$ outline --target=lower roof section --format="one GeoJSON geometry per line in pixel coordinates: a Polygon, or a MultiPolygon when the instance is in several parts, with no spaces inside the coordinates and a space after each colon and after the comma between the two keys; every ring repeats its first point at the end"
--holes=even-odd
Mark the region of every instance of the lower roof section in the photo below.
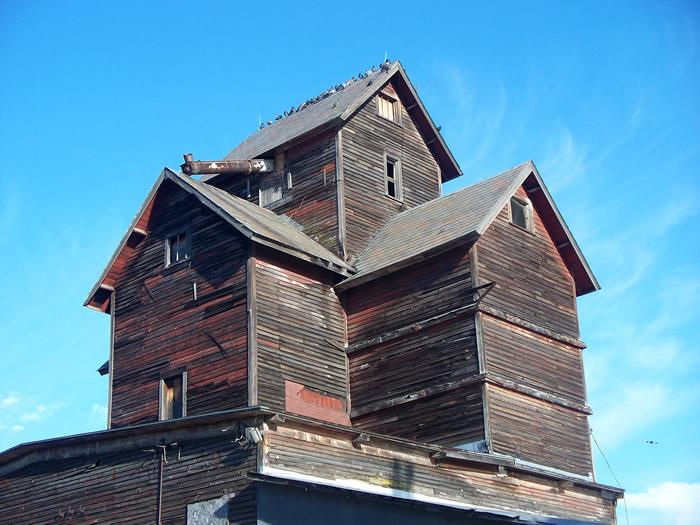
{"type": "MultiPolygon", "coordinates": [[[[512,458],[448,448],[365,432],[346,426],[273,411],[260,406],[60,438],[19,445],[0,454],[0,485],[27,475],[34,476],[76,458],[95,458],[95,464],[100,464],[99,457],[128,457],[135,452],[168,447],[185,447],[199,440],[224,439],[233,450],[242,447],[257,447],[257,459],[251,467],[242,470],[234,462],[229,467],[236,470],[236,476],[249,477],[251,481],[297,483],[455,510],[497,516],[520,523],[607,524],[614,522],[616,500],[623,494],[622,490],[558,472],[543,471],[536,467],[519,464],[512,458]]],[[[179,457],[170,459],[169,468],[177,470],[179,457]]],[[[219,468],[228,468],[226,463],[220,463],[219,468]]]]}

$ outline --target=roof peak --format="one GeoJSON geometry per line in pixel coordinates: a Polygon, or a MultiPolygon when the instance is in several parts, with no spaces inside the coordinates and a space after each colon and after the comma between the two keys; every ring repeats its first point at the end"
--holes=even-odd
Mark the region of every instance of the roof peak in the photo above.
{"type": "Polygon", "coordinates": [[[297,106],[291,106],[290,109],[276,116],[274,120],[269,120],[265,122],[261,122],[258,128],[258,131],[272,125],[321,101],[343,90],[349,86],[359,81],[367,79],[371,76],[384,71],[388,71],[391,66],[398,62],[397,60],[392,61],[388,59],[378,65],[373,65],[369,68],[340,83],[330,87],[314,97],[308,99],[297,106]]]}

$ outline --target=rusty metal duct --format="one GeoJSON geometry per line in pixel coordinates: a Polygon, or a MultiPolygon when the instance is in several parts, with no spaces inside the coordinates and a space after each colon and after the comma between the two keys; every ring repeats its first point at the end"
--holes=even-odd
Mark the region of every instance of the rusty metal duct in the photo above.
{"type": "Polygon", "coordinates": [[[275,167],[275,161],[266,159],[236,160],[210,161],[194,161],[191,153],[183,155],[185,161],[181,166],[182,172],[187,175],[208,174],[238,173],[243,174],[264,173],[273,172],[275,167]]]}

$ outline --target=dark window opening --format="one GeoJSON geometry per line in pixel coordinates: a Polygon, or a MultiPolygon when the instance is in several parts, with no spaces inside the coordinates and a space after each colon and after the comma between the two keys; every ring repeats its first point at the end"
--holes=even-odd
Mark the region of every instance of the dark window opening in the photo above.
{"type": "Polygon", "coordinates": [[[516,198],[512,198],[510,203],[511,215],[511,223],[526,230],[531,231],[532,229],[532,216],[530,204],[521,200],[516,198]]]}
{"type": "Polygon", "coordinates": [[[185,229],[167,238],[166,243],[166,267],[188,259],[190,256],[190,244],[188,231],[185,229]]]}
{"type": "Polygon", "coordinates": [[[160,419],[165,420],[180,418],[185,416],[185,387],[184,374],[180,374],[172,377],[165,378],[161,380],[161,396],[160,419]]]}
{"type": "Polygon", "coordinates": [[[385,169],[386,191],[387,195],[398,200],[402,200],[402,193],[401,180],[400,165],[398,160],[386,156],[385,169]]]}

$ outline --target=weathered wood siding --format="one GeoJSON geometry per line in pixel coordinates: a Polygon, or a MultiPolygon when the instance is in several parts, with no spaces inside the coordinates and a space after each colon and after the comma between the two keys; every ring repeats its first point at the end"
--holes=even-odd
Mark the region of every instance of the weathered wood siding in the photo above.
{"type": "MultiPolygon", "coordinates": [[[[151,524],[157,522],[157,499],[160,470],[160,449],[153,447],[145,449],[140,448],[104,454],[92,454],[75,458],[37,462],[0,478],[0,524],[7,525],[50,523],[86,524],[90,523],[151,524]]],[[[246,471],[256,471],[256,446],[236,444],[227,436],[219,438],[179,442],[177,446],[168,447],[167,463],[163,463],[162,508],[162,525],[186,524],[187,504],[216,498],[225,494],[233,496],[229,503],[229,519],[231,524],[256,524],[256,495],[254,485],[246,479],[246,471]]]]}
{"type": "Polygon", "coordinates": [[[442,462],[438,465],[432,464],[427,453],[420,455],[415,450],[393,449],[372,441],[355,447],[348,438],[330,433],[322,434],[309,428],[278,427],[265,432],[267,447],[263,460],[264,466],[295,473],[302,473],[333,481],[354,480],[376,486],[386,487],[477,506],[531,513],[604,523],[611,523],[615,518],[615,507],[613,502],[605,498],[594,488],[575,486],[564,487],[556,480],[519,472],[509,471],[506,476],[499,476],[495,467],[442,462]]]}
{"type": "MultiPolygon", "coordinates": [[[[285,151],[285,173],[292,172],[292,188],[285,192],[282,200],[272,204],[269,208],[277,214],[285,214],[301,225],[304,233],[335,253],[339,253],[338,237],[335,132],[329,132],[292,147],[285,151]]],[[[260,176],[250,177],[250,187],[246,176],[235,175],[217,178],[213,183],[232,194],[258,204],[260,176]]]]}
{"type": "Polygon", "coordinates": [[[450,390],[351,418],[353,425],[361,429],[403,438],[422,443],[433,443],[450,446],[481,441],[485,438],[482,391],[480,384],[463,388],[450,390]]]}
{"type": "Polygon", "coordinates": [[[450,316],[451,312],[471,304],[473,297],[468,291],[472,288],[470,257],[467,247],[460,247],[418,266],[398,272],[349,291],[345,297],[347,313],[349,344],[369,344],[363,348],[349,354],[353,423],[360,427],[407,438],[444,443],[462,443],[483,438],[483,419],[479,389],[445,392],[459,387],[479,370],[473,312],[464,312],[450,316]],[[409,333],[396,337],[394,333],[407,328],[409,333]],[[440,315],[449,316],[436,323],[431,320],[440,315]]]}
{"type": "MultiPolygon", "coordinates": [[[[477,243],[479,277],[482,282],[496,282],[496,288],[484,299],[484,304],[559,334],[577,338],[579,331],[573,280],[537,212],[533,209],[534,229],[531,233],[511,224],[508,204],[489,227],[477,243]]],[[[517,194],[523,198],[527,197],[521,187],[517,194]]]]}
{"type": "Polygon", "coordinates": [[[446,313],[468,304],[472,301],[472,295],[465,292],[472,287],[469,253],[467,247],[461,247],[420,265],[399,271],[382,278],[348,291],[345,296],[348,324],[348,342],[351,344],[390,332],[396,329],[446,313]]]}
{"type": "MultiPolygon", "coordinates": [[[[376,97],[372,97],[342,128],[343,167],[345,190],[345,210],[347,230],[347,253],[355,255],[362,251],[376,232],[391,217],[402,210],[418,205],[440,196],[439,167],[408,113],[399,100],[401,125],[378,116],[376,97]],[[385,153],[400,159],[402,173],[404,198],[402,203],[386,195],[384,157],[385,153]]],[[[390,85],[387,90],[394,92],[390,85]]]]}
{"type": "Polygon", "coordinates": [[[247,402],[247,358],[246,273],[247,241],[231,227],[186,193],[167,183],[158,195],[149,226],[149,234],[132,252],[115,287],[116,304],[111,423],[113,427],[158,421],[160,375],[170,370],[187,369],[187,416],[245,406],[247,402]],[[164,269],[164,239],[179,227],[190,224],[192,258],[188,262],[164,269]],[[193,285],[197,282],[197,300],[193,295],[193,285]]]}
{"type": "Polygon", "coordinates": [[[482,315],[481,322],[486,371],[495,373],[508,380],[582,404],[586,404],[586,396],[581,353],[580,349],[508,323],[488,315],[482,315]]]}
{"type": "Polygon", "coordinates": [[[301,268],[290,265],[268,251],[256,250],[255,276],[257,319],[257,378],[259,403],[276,409],[285,410],[285,380],[300,384],[324,394],[334,396],[346,402],[348,393],[347,364],[344,348],[345,336],[345,317],[340,301],[331,287],[332,283],[327,276],[309,266],[301,268]]]}
{"type": "Polygon", "coordinates": [[[592,474],[592,464],[588,421],[586,415],[565,407],[488,384],[486,388],[492,450],[496,452],[511,455],[535,463],[583,475],[592,474]]]}

